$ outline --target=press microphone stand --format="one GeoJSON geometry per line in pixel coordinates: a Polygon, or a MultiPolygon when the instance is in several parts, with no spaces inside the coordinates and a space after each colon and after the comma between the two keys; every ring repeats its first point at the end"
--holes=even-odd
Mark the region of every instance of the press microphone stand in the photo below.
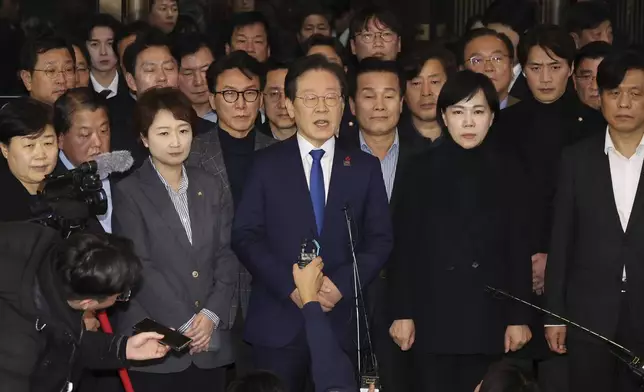
{"type": "Polygon", "coordinates": [[[615,342],[581,325],[543,308],[503,291],[490,286],[486,286],[486,290],[516,301],[533,308],[554,318],[568,325],[580,330],[601,341],[608,344],[610,352],[617,358],[629,367],[633,373],[634,373],[644,381],[644,364],[640,358],[631,351],[615,342]]]}
{"type": "MultiPolygon", "coordinates": [[[[356,322],[357,362],[358,370],[361,380],[361,384],[379,384],[378,375],[378,367],[377,360],[374,353],[370,332],[369,322],[365,308],[363,312],[360,312],[360,297],[364,305],[363,293],[355,250],[355,245],[351,225],[351,218],[349,214],[349,206],[343,207],[349,238],[349,242],[353,265],[354,294],[355,302],[356,322]],[[368,369],[362,366],[362,351],[360,320],[362,315],[365,322],[365,329],[370,357],[373,365],[373,375],[367,375],[368,369]]],[[[379,390],[379,385],[376,385],[376,390],[379,390]]]]}

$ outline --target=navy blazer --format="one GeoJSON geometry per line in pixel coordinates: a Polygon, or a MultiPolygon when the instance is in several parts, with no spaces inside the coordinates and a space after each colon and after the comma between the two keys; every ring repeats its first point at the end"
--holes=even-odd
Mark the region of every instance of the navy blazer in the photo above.
{"type": "MultiPolygon", "coordinates": [[[[313,236],[317,232],[314,214],[296,135],[283,142],[271,146],[257,153],[233,222],[232,245],[239,259],[252,274],[253,284],[244,338],[251,343],[276,348],[290,344],[299,333],[303,332],[303,318],[301,312],[289,297],[295,288],[292,275],[292,266],[299,254],[302,240],[313,236]]],[[[336,143],[333,165],[325,212],[324,227],[319,240],[325,265],[325,273],[335,284],[343,295],[342,299],[328,315],[337,336],[348,342],[353,308],[353,268],[344,209],[347,208],[352,220],[357,257],[362,284],[366,286],[378,273],[389,257],[393,240],[387,197],[378,159],[360,151],[349,152],[336,143]]]]}

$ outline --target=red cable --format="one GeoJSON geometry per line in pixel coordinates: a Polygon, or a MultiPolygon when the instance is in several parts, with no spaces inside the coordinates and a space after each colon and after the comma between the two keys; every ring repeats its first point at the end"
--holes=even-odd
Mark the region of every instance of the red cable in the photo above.
{"type": "MultiPolygon", "coordinates": [[[[109,334],[113,334],[113,330],[110,323],[105,311],[101,311],[97,312],[98,321],[100,321],[101,327],[104,332],[109,334]]],[[[126,369],[119,369],[118,372],[122,382],[125,392],[134,392],[134,390],[130,379],[128,373],[126,369]]]]}

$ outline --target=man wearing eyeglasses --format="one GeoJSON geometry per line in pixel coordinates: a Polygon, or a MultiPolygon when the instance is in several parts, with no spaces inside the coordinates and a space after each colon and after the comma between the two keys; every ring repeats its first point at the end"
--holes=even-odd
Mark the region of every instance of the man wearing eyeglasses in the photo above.
{"type": "Polygon", "coordinates": [[[350,29],[350,40],[351,50],[360,62],[363,58],[375,57],[385,60],[396,60],[401,50],[401,36],[402,26],[394,14],[389,10],[376,6],[371,6],[365,8],[357,13],[351,22],[350,29]]]}
{"type": "MultiPolygon", "coordinates": [[[[308,379],[320,369],[311,363],[311,356],[304,325],[303,300],[292,279],[293,264],[301,253],[304,239],[317,240],[320,246],[319,255],[324,263],[324,280],[316,300],[326,313],[338,344],[353,357],[355,352],[352,342],[356,337],[352,255],[347,246],[350,240],[346,218],[350,218],[358,268],[362,287],[366,288],[376,276],[388,258],[393,242],[387,195],[378,159],[362,151],[349,149],[336,142],[335,134],[340,126],[347,86],[343,69],[319,54],[299,58],[290,66],[285,79],[286,109],[297,125],[296,136],[267,148],[255,157],[233,222],[232,245],[240,261],[253,275],[253,286],[244,337],[252,346],[254,364],[259,368],[274,372],[286,383],[287,391],[305,391],[308,379]]],[[[348,390],[346,385],[334,385],[330,390],[348,390]]],[[[343,360],[329,353],[326,362],[343,360]]]]}
{"type": "Polygon", "coordinates": [[[607,55],[613,51],[612,45],[603,41],[596,41],[588,44],[581,48],[578,52],[574,63],[575,67],[573,77],[575,89],[580,100],[587,106],[599,112],[601,104],[599,91],[596,78],[599,65],[607,55]]]}
{"type": "Polygon", "coordinates": [[[27,41],[22,49],[20,59],[20,77],[26,89],[31,97],[45,103],[51,105],[70,88],[74,88],[76,80],[75,66],[72,47],[65,39],[58,37],[36,38],[27,41]]]}
{"type": "MultiPolygon", "coordinates": [[[[232,194],[234,206],[238,206],[255,151],[274,143],[275,139],[255,130],[256,120],[263,101],[262,94],[262,66],[255,58],[243,51],[233,51],[210,66],[206,74],[207,84],[210,91],[210,104],[217,114],[218,118],[216,126],[196,136],[193,140],[187,164],[200,167],[212,175],[220,177],[223,183],[232,194]]],[[[251,275],[240,263],[238,289],[233,299],[230,317],[233,336],[234,351],[237,374],[243,374],[252,369],[249,348],[242,338],[244,319],[247,310],[251,287],[251,275]]]]}
{"type": "Polygon", "coordinates": [[[295,122],[289,115],[285,105],[284,81],[288,70],[287,64],[275,60],[269,59],[266,65],[266,82],[263,91],[263,108],[268,121],[263,124],[259,125],[259,130],[265,134],[277,140],[284,140],[294,135],[296,131],[295,122]]]}
{"type": "Polygon", "coordinates": [[[506,35],[487,28],[471,30],[463,39],[462,56],[461,63],[463,67],[472,71],[486,75],[493,83],[498,94],[501,109],[511,106],[520,101],[518,99],[509,95],[509,88],[513,76],[512,72],[514,55],[514,48],[512,43],[506,35]]]}

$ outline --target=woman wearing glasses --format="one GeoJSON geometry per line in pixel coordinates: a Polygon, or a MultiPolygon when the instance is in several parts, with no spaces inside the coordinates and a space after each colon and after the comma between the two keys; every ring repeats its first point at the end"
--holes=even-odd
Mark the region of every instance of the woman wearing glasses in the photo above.
{"type": "Polygon", "coordinates": [[[142,363],[130,372],[136,392],[191,390],[223,391],[225,387],[225,366],[233,362],[229,331],[231,307],[238,271],[237,261],[229,246],[233,211],[230,196],[219,177],[211,176],[197,168],[185,168],[184,163],[189,154],[192,141],[192,130],[197,118],[189,100],[178,90],[171,88],[150,89],[138,99],[134,115],[134,125],[150,155],[137,171],[116,185],[113,192],[113,232],[132,239],[143,265],[143,281],[138,289],[134,291],[128,308],[118,314],[118,331],[131,334],[133,325],[146,318],[151,318],[190,337],[192,342],[188,351],[172,355],[160,362],[142,363]]]}
{"type": "Polygon", "coordinates": [[[488,366],[508,352],[520,350],[532,337],[527,324],[530,319],[529,309],[518,303],[499,300],[485,290],[487,285],[509,292],[521,298],[529,298],[531,291],[531,267],[529,242],[523,237],[525,220],[519,204],[525,201],[520,173],[514,160],[490,139],[490,126],[500,111],[498,96],[492,82],[484,75],[465,70],[449,78],[440,93],[437,104],[438,121],[443,131],[444,142],[440,146],[417,157],[402,180],[399,208],[394,219],[394,249],[391,262],[392,312],[395,320],[389,333],[404,352],[411,348],[421,391],[472,392],[485,374],[488,366]]]}

